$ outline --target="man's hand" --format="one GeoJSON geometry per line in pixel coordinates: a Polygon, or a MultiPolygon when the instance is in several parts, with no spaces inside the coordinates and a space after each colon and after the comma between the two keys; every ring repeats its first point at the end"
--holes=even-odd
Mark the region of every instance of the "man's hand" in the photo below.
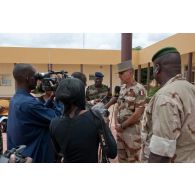
{"type": "Polygon", "coordinates": [[[107,109],[112,105],[116,103],[118,99],[117,97],[112,97],[109,101],[105,106],[106,110],[107,109]]]}
{"type": "Polygon", "coordinates": [[[115,124],[115,130],[120,133],[121,131],[122,133],[124,129],[121,128],[121,124],[115,124]]]}
{"type": "Polygon", "coordinates": [[[88,102],[92,105],[94,105],[100,102],[102,100],[99,99],[95,99],[88,102]]]}
{"type": "MultiPolygon", "coordinates": [[[[16,155],[15,154],[11,154],[10,158],[9,159],[9,163],[16,163],[16,155]]],[[[32,163],[32,158],[30,157],[26,157],[25,159],[25,163],[32,163]]]]}

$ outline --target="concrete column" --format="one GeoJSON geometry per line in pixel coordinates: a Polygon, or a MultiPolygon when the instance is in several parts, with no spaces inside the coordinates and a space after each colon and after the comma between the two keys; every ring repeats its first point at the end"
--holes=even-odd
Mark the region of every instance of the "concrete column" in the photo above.
{"type": "Polygon", "coordinates": [[[141,82],[141,65],[138,65],[137,76],[137,80],[140,84],[141,82]]]}
{"type": "Polygon", "coordinates": [[[80,64],[80,72],[83,73],[83,64],[80,64]]]}
{"type": "Polygon", "coordinates": [[[47,67],[48,67],[48,71],[52,71],[53,69],[53,64],[48,64],[47,67]]]}
{"type": "Polygon", "coordinates": [[[192,61],[193,53],[192,52],[188,54],[188,68],[187,79],[191,84],[192,80],[192,61]]]}
{"type": "MultiPolygon", "coordinates": [[[[15,79],[13,79],[14,83],[14,88],[15,92],[14,93],[16,92],[16,84],[15,79]]],[[[18,63],[14,63],[14,68],[15,66],[15,65],[18,63]]]]}
{"type": "Polygon", "coordinates": [[[150,63],[149,61],[147,68],[147,92],[149,90],[150,76],[150,63]]]}
{"type": "Polygon", "coordinates": [[[132,60],[132,33],[122,33],[121,42],[121,62],[129,60],[132,60]]]}
{"type": "Polygon", "coordinates": [[[112,71],[112,65],[110,65],[110,90],[112,93],[112,73],[113,69],[112,71]]]}

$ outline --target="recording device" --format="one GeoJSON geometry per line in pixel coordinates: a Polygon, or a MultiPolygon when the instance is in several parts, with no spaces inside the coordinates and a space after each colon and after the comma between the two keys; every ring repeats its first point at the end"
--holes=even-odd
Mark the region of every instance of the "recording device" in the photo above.
{"type": "Polygon", "coordinates": [[[4,154],[0,156],[0,163],[8,163],[11,156],[13,153],[15,156],[15,162],[18,163],[25,163],[26,161],[26,157],[21,154],[21,153],[24,149],[26,146],[24,145],[20,145],[22,146],[19,146],[10,150],[5,151],[5,153],[4,154]]]}
{"type": "Polygon", "coordinates": [[[46,91],[56,91],[57,88],[59,84],[62,79],[70,78],[72,77],[68,76],[68,72],[61,70],[63,71],[51,71],[44,73],[36,73],[35,75],[35,79],[40,80],[41,80],[41,87],[40,85],[41,90],[46,91]]]}
{"type": "Polygon", "coordinates": [[[114,97],[118,98],[120,93],[120,86],[115,86],[114,91],[114,97]]]}
{"type": "Polygon", "coordinates": [[[93,110],[95,110],[99,112],[102,116],[103,117],[109,117],[110,111],[109,113],[108,108],[107,110],[102,102],[100,102],[98,103],[91,108],[93,110]]]}

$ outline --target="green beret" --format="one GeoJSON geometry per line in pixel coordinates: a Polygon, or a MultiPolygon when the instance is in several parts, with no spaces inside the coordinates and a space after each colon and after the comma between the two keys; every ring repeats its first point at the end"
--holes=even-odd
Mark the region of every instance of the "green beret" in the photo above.
{"type": "Polygon", "coordinates": [[[166,54],[171,53],[179,53],[176,48],[172,47],[167,47],[163,48],[158,51],[154,54],[152,58],[152,62],[156,59],[166,54]]]}

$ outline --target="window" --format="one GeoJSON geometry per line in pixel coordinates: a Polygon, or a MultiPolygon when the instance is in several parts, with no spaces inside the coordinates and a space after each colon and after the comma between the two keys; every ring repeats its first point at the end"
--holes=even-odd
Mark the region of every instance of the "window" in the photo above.
{"type": "Polygon", "coordinates": [[[93,74],[89,74],[89,80],[95,80],[95,75],[93,74]]]}
{"type": "Polygon", "coordinates": [[[0,86],[11,86],[11,75],[9,74],[0,74],[0,86]]]}

